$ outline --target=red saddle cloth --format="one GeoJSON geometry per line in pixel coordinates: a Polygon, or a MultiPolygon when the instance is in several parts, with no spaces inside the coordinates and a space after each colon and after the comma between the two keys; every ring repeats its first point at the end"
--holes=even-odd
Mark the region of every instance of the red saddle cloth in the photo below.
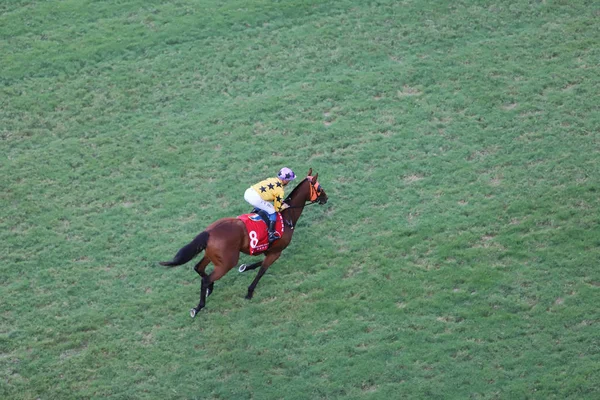
{"type": "MultiPolygon", "coordinates": [[[[250,246],[249,244],[250,255],[257,255],[267,250],[269,246],[268,237],[268,231],[267,226],[263,219],[257,213],[252,213],[248,214],[244,214],[237,217],[245,223],[249,238],[250,246]]],[[[281,214],[282,213],[277,213],[277,218],[275,228],[281,237],[283,236],[284,228],[283,220],[281,214]]]]}

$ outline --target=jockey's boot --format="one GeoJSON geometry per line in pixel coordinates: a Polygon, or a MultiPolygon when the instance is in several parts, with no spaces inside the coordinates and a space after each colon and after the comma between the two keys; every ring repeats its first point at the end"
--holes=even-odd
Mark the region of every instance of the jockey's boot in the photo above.
{"type": "Polygon", "coordinates": [[[280,236],[278,232],[276,232],[275,228],[276,220],[271,220],[269,221],[268,230],[268,238],[269,244],[270,244],[281,237],[280,236]]]}

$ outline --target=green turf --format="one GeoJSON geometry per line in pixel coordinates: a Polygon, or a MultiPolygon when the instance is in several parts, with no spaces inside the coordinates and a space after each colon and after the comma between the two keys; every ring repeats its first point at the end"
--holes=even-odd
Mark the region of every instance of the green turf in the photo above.
{"type": "Polygon", "coordinates": [[[470,398],[491,399],[597,399],[600,395],[600,271],[600,100],[600,6],[586,0],[494,1],[340,0],[12,1],[0,3],[0,313],[0,398],[21,399],[320,399],[470,398]],[[215,219],[249,211],[242,194],[251,183],[273,174],[284,165],[303,175],[312,167],[330,198],[328,205],[306,208],[290,246],[262,279],[251,302],[243,298],[255,274],[231,272],[217,283],[205,309],[192,321],[187,311],[198,303],[199,277],[187,266],[168,270],[158,266],[215,219]]]}

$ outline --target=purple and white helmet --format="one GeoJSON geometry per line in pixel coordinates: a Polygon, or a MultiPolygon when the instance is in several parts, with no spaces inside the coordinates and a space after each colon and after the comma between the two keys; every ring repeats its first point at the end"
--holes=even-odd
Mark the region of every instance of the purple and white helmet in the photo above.
{"type": "Polygon", "coordinates": [[[296,177],[294,173],[290,168],[284,167],[278,173],[278,178],[282,180],[286,180],[290,181],[295,179],[296,177]]]}

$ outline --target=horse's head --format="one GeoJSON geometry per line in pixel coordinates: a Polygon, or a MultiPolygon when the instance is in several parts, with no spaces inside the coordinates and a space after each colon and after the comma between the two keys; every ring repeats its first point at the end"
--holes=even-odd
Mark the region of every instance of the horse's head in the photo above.
{"type": "Polygon", "coordinates": [[[308,173],[306,178],[299,184],[293,190],[287,197],[284,202],[290,205],[292,209],[303,207],[306,202],[324,204],[327,202],[328,198],[325,192],[318,181],[318,174],[312,177],[312,167],[308,173]]]}
{"type": "Polygon", "coordinates": [[[328,202],[328,198],[324,190],[321,186],[318,181],[318,173],[314,176],[312,176],[312,167],[308,173],[307,177],[310,187],[309,201],[313,202],[317,202],[322,205],[328,202]]]}

